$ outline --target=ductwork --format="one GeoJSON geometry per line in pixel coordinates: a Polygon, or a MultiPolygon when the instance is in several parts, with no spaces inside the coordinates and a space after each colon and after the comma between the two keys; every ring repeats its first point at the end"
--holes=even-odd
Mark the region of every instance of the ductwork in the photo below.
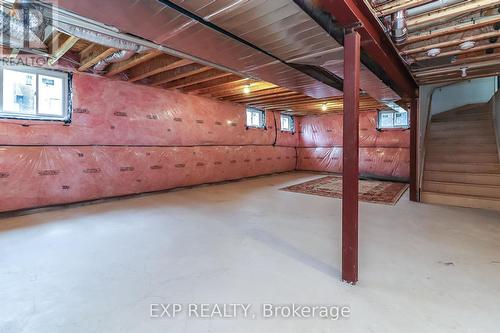
{"type": "Polygon", "coordinates": [[[391,35],[394,42],[398,45],[403,44],[407,40],[408,36],[408,31],[406,19],[406,13],[404,9],[392,14],[391,23],[391,35]]]}
{"type": "Polygon", "coordinates": [[[91,30],[86,28],[62,22],[54,22],[54,27],[58,30],[65,33],[106,47],[115,48],[119,50],[107,58],[97,63],[93,69],[96,73],[103,74],[106,68],[109,64],[115,63],[127,60],[136,54],[145,52],[150,49],[138,44],[122,39],[91,30]]]}
{"type": "Polygon", "coordinates": [[[429,12],[434,10],[439,9],[456,4],[464,1],[462,0],[438,0],[424,5],[413,8],[407,10],[407,14],[409,17],[414,16],[415,16],[429,12]]]}
{"type": "Polygon", "coordinates": [[[106,67],[110,64],[128,60],[136,54],[136,52],[127,50],[122,50],[113,54],[107,58],[99,62],[95,65],[93,69],[96,73],[101,74],[105,72],[106,67]]]}
{"type": "Polygon", "coordinates": [[[68,24],[63,22],[58,22],[54,21],[53,24],[56,29],[64,33],[98,44],[112,48],[115,48],[121,50],[133,51],[137,53],[145,52],[145,49],[137,44],[126,40],[114,37],[98,32],[81,27],[73,25],[68,24]]]}

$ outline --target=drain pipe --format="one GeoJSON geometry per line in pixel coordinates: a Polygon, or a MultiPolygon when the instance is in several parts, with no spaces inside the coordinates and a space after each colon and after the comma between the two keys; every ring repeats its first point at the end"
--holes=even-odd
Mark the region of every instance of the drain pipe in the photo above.
{"type": "Polygon", "coordinates": [[[404,9],[392,14],[391,25],[391,34],[392,38],[396,45],[401,45],[407,40],[408,36],[408,31],[406,19],[406,13],[404,9]]]}

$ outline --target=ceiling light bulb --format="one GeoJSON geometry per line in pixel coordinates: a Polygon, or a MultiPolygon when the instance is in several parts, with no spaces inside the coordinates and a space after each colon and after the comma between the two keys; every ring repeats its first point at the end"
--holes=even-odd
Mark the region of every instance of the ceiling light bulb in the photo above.
{"type": "Polygon", "coordinates": [[[250,86],[251,85],[245,85],[245,87],[243,89],[243,93],[246,94],[250,94],[251,91],[250,86]]]}
{"type": "Polygon", "coordinates": [[[460,68],[461,72],[461,76],[463,77],[467,77],[467,71],[468,67],[464,67],[460,68]]]}
{"type": "Polygon", "coordinates": [[[323,111],[327,111],[328,109],[328,107],[326,103],[324,103],[323,105],[322,103],[321,110],[323,111]]]}
{"type": "Polygon", "coordinates": [[[465,41],[459,45],[460,50],[464,50],[463,51],[471,49],[476,45],[476,42],[474,41],[465,41]]]}

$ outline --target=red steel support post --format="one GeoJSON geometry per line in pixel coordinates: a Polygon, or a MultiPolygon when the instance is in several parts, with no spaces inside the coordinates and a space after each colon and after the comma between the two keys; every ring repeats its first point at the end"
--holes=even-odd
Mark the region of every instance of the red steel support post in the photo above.
{"type": "Polygon", "coordinates": [[[410,200],[415,202],[419,201],[418,170],[418,157],[419,119],[419,114],[418,99],[414,97],[411,101],[410,112],[410,174],[410,200]]]}
{"type": "Polygon", "coordinates": [[[360,78],[360,48],[361,40],[360,35],[354,31],[346,34],[344,48],[344,106],[343,129],[343,189],[342,212],[342,279],[346,282],[354,284],[358,281],[358,195],[359,163],[359,110],[360,78]]]}

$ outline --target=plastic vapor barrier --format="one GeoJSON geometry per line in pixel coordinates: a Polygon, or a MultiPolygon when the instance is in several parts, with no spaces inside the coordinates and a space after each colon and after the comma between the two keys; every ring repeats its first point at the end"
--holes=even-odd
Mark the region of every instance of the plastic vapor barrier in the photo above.
{"type": "MultiPolygon", "coordinates": [[[[360,113],[360,129],[359,133],[360,151],[359,167],[362,175],[390,178],[405,180],[409,179],[410,149],[410,138],[408,130],[393,130],[377,131],[377,111],[360,113]]],[[[330,115],[301,117],[300,123],[300,146],[297,150],[298,159],[297,170],[304,170],[341,173],[342,169],[343,114],[332,114],[330,115]]]]}
{"type": "Polygon", "coordinates": [[[72,123],[15,120],[7,119],[0,120],[0,186],[7,194],[0,198],[0,212],[154,191],[294,170],[296,165],[296,147],[298,143],[298,135],[275,130],[280,123],[279,114],[268,113],[266,129],[246,129],[246,109],[240,105],[215,101],[210,99],[100,78],[95,76],[76,74],[73,81],[73,108],[72,123]]]}

